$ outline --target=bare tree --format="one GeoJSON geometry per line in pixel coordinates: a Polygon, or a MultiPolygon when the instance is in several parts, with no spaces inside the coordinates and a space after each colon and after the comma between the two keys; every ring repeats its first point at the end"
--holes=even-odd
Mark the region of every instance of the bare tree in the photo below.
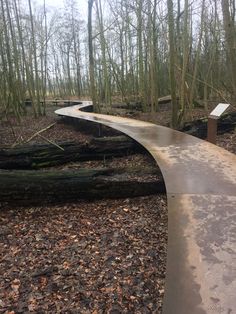
{"type": "Polygon", "coordinates": [[[236,35],[235,14],[235,2],[233,1],[234,4],[233,7],[232,13],[230,13],[230,7],[229,0],[221,0],[223,16],[225,35],[226,42],[228,61],[228,70],[231,76],[232,82],[232,87],[234,95],[235,98],[236,96],[236,35]]]}
{"type": "Polygon", "coordinates": [[[175,72],[175,51],[176,51],[174,35],[174,21],[173,6],[173,2],[172,0],[168,0],[167,2],[168,12],[168,16],[169,36],[169,66],[170,84],[171,90],[172,110],[172,127],[177,129],[178,125],[178,120],[179,108],[178,103],[176,97],[176,93],[175,72]]]}
{"type": "Polygon", "coordinates": [[[91,95],[95,110],[97,110],[99,109],[97,105],[97,99],[96,90],[94,72],[94,65],[93,46],[92,26],[92,11],[94,0],[88,0],[88,37],[89,57],[89,66],[90,86],[90,91],[91,95]]]}

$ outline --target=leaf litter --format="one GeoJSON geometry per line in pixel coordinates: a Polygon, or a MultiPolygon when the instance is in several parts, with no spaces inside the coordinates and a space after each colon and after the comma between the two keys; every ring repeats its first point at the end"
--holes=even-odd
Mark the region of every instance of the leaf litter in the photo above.
{"type": "Polygon", "coordinates": [[[59,206],[23,208],[14,209],[8,208],[2,208],[0,215],[0,224],[6,227],[4,232],[0,234],[0,313],[109,313],[161,313],[164,290],[167,238],[167,213],[165,196],[153,196],[119,200],[105,200],[93,202],[81,202],[59,206]]]}

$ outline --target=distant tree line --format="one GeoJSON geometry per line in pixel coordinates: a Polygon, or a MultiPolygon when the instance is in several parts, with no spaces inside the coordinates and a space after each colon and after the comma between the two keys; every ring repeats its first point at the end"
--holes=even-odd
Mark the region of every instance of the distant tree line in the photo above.
{"type": "Polygon", "coordinates": [[[145,111],[158,111],[158,97],[171,95],[173,104],[172,125],[176,127],[190,114],[195,104],[199,101],[207,107],[209,100],[236,100],[236,15],[235,0],[211,0],[191,1],[169,0],[165,1],[149,0],[88,0],[88,17],[82,16],[78,0],[66,0],[64,10],[48,10],[45,0],[43,6],[33,6],[32,0],[0,0],[0,112],[7,114],[12,112],[19,117],[25,112],[24,102],[27,98],[31,99],[35,116],[45,114],[45,100],[49,97],[92,97],[98,108],[100,103],[110,106],[113,99],[125,101],[140,101],[145,111]]]}

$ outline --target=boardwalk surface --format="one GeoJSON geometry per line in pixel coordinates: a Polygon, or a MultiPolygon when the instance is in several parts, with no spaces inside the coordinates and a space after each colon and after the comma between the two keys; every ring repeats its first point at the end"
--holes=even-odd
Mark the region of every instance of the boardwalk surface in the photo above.
{"type": "Polygon", "coordinates": [[[106,115],[83,112],[78,109],[91,105],[91,102],[83,102],[82,104],[57,110],[57,114],[86,120],[99,123],[113,128],[126,134],[144,146],[153,156],[161,170],[166,184],[168,203],[168,247],[166,284],[163,314],[189,314],[222,313],[229,314],[236,313],[236,179],[236,156],[214,145],[191,136],[168,128],[137,120],[106,115]]]}

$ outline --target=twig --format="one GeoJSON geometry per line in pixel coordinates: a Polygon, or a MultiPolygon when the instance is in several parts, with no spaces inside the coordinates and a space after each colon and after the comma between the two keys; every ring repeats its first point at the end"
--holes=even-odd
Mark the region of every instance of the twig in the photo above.
{"type": "Polygon", "coordinates": [[[18,142],[21,137],[23,140],[22,133],[24,132],[21,132],[18,136],[14,143],[11,145],[11,148],[13,148],[19,144],[21,143],[19,142],[18,142]]]}
{"type": "Polygon", "coordinates": [[[63,151],[64,151],[64,148],[54,142],[50,140],[44,136],[40,134],[35,135],[38,136],[45,140],[51,144],[57,147],[63,151]]]}
{"type": "Polygon", "coordinates": [[[56,123],[56,122],[52,124],[43,129],[42,129],[39,131],[38,131],[35,133],[29,138],[25,141],[21,143],[17,143],[12,145],[12,148],[18,145],[23,143],[27,143],[29,142],[38,135],[49,129],[55,125],[56,123]]]}

